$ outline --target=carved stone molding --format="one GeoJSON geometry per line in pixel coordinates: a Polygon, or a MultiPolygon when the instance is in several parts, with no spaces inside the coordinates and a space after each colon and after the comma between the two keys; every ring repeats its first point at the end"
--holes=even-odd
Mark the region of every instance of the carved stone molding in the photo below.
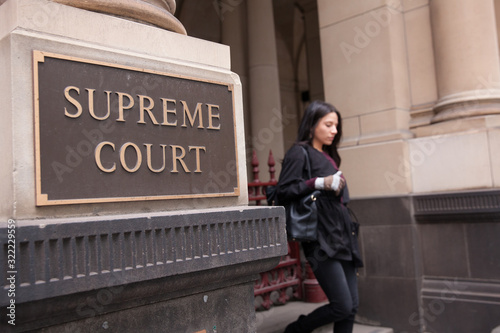
{"type": "Polygon", "coordinates": [[[413,197],[415,216],[416,220],[420,222],[447,222],[456,221],[460,222],[489,221],[500,221],[500,190],[485,190],[483,191],[474,191],[458,193],[447,193],[427,195],[418,195],[413,197]]]}
{"type": "MultiPolygon", "coordinates": [[[[288,252],[283,207],[259,208],[236,207],[192,211],[103,217],[95,218],[70,218],[50,220],[16,221],[16,261],[17,273],[16,280],[19,286],[16,291],[16,303],[28,302],[129,283],[178,276],[190,273],[219,269],[234,265],[261,261],[274,258],[276,266],[280,257],[288,252]]],[[[0,242],[3,254],[0,258],[0,276],[6,284],[7,231],[0,227],[0,242]]],[[[240,267],[238,275],[250,276],[273,267],[273,263],[268,267],[260,267],[256,272],[248,265],[249,272],[240,267]]],[[[8,304],[7,293],[0,295],[1,306],[8,304]]]]}
{"type": "Polygon", "coordinates": [[[451,278],[448,279],[427,277],[423,279],[422,288],[422,298],[427,309],[438,308],[442,308],[451,303],[478,304],[489,304],[498,307],[500,304],[500,283],[493,281],[480,281],[451,278]],[[432,304],[433,302],[442,304],[432,304]]]}
{"type": "Polygon", "coordinates": [[[54,2],[83,9],[117,16],[143,23],[149,24],[171,31],[186,35],[188,35],[183,25],[174,15],[176,7],[176,0],[50,0],[54,2]]]}
{"type": "Polygon", "coordinates": [[[436,123],[455,119],[478,116],[484,115],[497,114],[500,112],[500,91],[496,89],[479,89],[477,90],[464,92],[447,96],[441,99],[434,107],[434,115],[431,120],[431,123],[436,123]]]}

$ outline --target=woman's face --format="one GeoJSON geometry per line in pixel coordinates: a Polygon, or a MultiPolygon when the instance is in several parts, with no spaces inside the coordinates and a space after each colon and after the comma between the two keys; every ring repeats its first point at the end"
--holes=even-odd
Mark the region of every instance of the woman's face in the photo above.
{"type": "Polygon", "coordinates": [[[336,112],[330,112],[324,116],[319,120],[315,129],[312,141],[312,146],[316,149],[322,151],[323,145],[327,145],[327,146],[331,145],[337,133],[338,117],[336,112]]]}

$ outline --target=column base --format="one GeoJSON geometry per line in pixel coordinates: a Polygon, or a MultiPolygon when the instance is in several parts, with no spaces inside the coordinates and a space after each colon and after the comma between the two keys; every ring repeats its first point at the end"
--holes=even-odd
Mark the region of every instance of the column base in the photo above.
{"type": "Polygon", "coordinates": [[[416,138],[426,137],[438,135],[443,135],[474,130],[485,130],[500,126],[500,112],[499,114],[487,115],[479,115],[470,117],[454,119],[412,128],[412,132],[414,133],[416,138]]]}
{"type": "Polygon", "coordinates": [[[180,21],[173,15],[176,8],[176,2],[171,0],[163,1],[162,6],[157,6],[161,3],[154,3],[149,1],[123,0],[106,0],[108,1],[96,0],[76,1],[74,0],[50,0],[57,3],[76,7],[82,9],[114,15],[128,19],[149,24],[171,31],[185,35],[187,35],[186,30],[180,21]]]}
{"type": "Polygon", "coordinates": [[[431,118],[431,123],[437,123],[456,119],[483,115],[500,114],[500,90],[494,89],[483,89],[481,90],[477,90],[469,91],[457,94],[449,95],[441,99],[434,107],[434,111],[435,115],[431,118]]]}

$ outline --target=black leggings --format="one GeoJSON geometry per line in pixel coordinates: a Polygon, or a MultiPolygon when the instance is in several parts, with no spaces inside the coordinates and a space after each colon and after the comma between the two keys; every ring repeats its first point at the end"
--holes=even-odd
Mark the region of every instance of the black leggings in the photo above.
{"type": "Polygon", "coordinates": [[[310,332],[317,328],[328,324],[334,322],[334,333],[352,333],[354,322],[354,318],[359,304],[357,284],[357,270],[352,261],[348,261],[333,259],[326,256],[323,251],[319,250],[319,246],[304,246],[304,251],[308,260],[321,287],[329,300],[330,303],[318,308],[308,315],[299,319],[299,324],[302,332],[310,332]]]}

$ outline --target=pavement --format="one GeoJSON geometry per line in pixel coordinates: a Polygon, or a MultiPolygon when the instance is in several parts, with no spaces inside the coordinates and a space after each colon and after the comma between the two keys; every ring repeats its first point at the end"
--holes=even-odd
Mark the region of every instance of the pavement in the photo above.
{"type": "MultiPolygon", "coordinates": [[[[297,319],[300,314],[308,314],[318,307],[323,305],[326,303],[309,303],[298,301],[292,301],[282,305],[276,305],[265,311],[256,311],[257,325],[257,333],[283,333],[287,325],[297,319]]],[[[394,333],[392,328],[355,324],[354,326],[353,333],[394,333]]],[[[333,324],[331,324],[317,329],[312,333],[333,333],[333,324]]]]}

